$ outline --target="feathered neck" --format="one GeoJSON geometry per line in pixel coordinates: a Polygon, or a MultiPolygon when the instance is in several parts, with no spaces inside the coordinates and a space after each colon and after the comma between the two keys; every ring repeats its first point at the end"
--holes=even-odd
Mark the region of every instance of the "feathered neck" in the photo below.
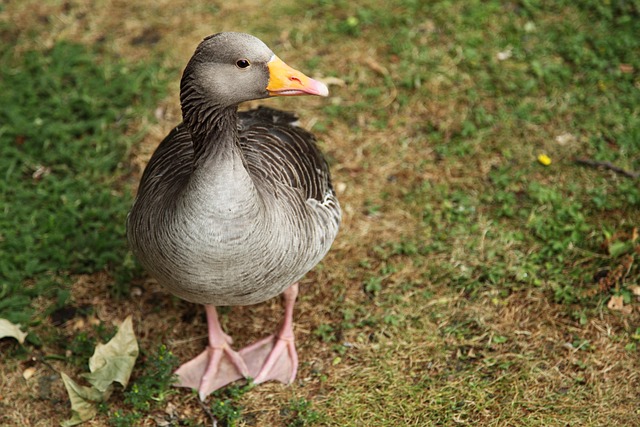
{"type": "Polygon", "coordinates": [[[194,149],[194,166],[196,167],[216,152],[223,150],[228,150],[237,144],[237,105],[225,106],[218,104],[216,100],[203,96],[196,86],[194,80],[184,76],[181,84],[181,104],[184,123],[191,135],[194,149]]]}

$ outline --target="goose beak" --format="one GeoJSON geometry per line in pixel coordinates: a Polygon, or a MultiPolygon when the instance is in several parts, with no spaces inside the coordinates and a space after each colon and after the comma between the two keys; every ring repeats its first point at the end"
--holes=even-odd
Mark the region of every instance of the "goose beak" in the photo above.
{"type": "Polygon", "coordinates": [[[309,95],[328,96],[328,89],[326,85],[309,77],[285,64],[281,59],[274,55],[272,59],[267,64],[270,76],[268,84],[266,88],[270,96],[288,96],[309,95]]]}

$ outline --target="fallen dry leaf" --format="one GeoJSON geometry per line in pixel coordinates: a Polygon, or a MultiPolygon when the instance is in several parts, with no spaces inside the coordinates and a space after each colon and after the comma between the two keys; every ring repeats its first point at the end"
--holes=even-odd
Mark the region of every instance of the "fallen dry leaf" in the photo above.
{"type": "Polygon", "coordinates": [[[573,134],[569,133],[565,133],[558,135],[555,137],[555,141],[559,144],[561,145],[565,145],[576,142],[577,139],[573,134]]]}
{"type": "Polygon", "coordinates": [[[131,315],[123,321],[114,337],[105,344],[98,344],[89,362],[90,373],[86,373],[82,375],[90,383],[91,387],[82,386],[78,384],[65,374],[60,372],[71,402],[72,418],[62,423],[62,427],[68,427],[76,425],[93,418],[97,412],[97,403],[107,401],[113,389],[113,383],[118,382],[125,388],[128,382],[139,352],[138,344],[133,331],[131,315]]]}
{"type": "Polygon", "coordinates": [[[131,316],[129,316],[120,326],[116,335],[107,344],[98,344],[93,355],[89,361],[89,366],[91,373],[82,375],[95,387],[101,391],[105,391],[113,382],[117,382],[126,388],[137,357],[139,352],[138,344],[133,331],[131,316]]]}
{"type": "Polygon", "coordinates": [[[36,370],[36,368],[34,367],[28,367],[30,368],[26,368],[23,372],[22,375],[25,380],[29,380],[35,374],[36,370]]]}
{"type": "Polygon", "coordinates": [[[632,65],[623,63],[619,65],[619,69],[622,73],[629,74],[634,72],[634,68],[632,65]]]}
{"type": "Polygon", "coordinates": [[[171,426],[172,425],[171,421],[167,420],[164,416],[159,415],[155,415],[151,417],[155,423],[156,426],[159,427],[171,426]]]}
{"type": "Polygon", "coordinates": [[[40,165],[38,165],[36,169],[32,174],[32,178],[35,180],[39,180],[48,175],[51,173],[51,168],[40,165]]]}
{"type": "Polygon", "coordinates": [[[632,312],[633,308],[630,306],[625,306],[624,304],[623,297],[621,296],[612,296],[610,300],[607,305],[607,306],[610,310],[619,311],[625,314],[629,314],[632,312]]]}
{"type": "Polygon", "coordinates": [[[171,417],[176,417],[177,415],[177,409],[176,405],[171,402],[168,402],[166,407],[165,410],[165,414],[169,415],[171,417]]]}
{"type": "Polygon", "coordinates": [[[28,334],[22,331],[19,324],[15,324],[5,319],[0,319],[0,339],[2,338],[9,337],[17,339],[19,343],[23,344],[25,339],[28,334]]]}
{"type": "Polygon", "coordinates": [[[97,413],[97,408],[96,404],[107,399],[109,393],[106,395],[93,387],[87,387],[79,385],[69,377],[65,373],[61,372],[62,379],[70,399],[72,410],[72,417],[61,423],[61,427],[70,427],[86,421],[94,417],[97,413]]]}
{"type": "Polygon", "coordinates": [[[72,326],[72,327],[74,331],[78,331],[84,329],[85,325],[85,321],[84,319],[80,317],[75,320],[72,326]]]}
{"type": "Polygon", "coordinates": [[[508,59],[512,57],[512,47],[509,47],[503,51],[501,51],[496,54],[496,58],[500,61],[503,61],[508,59]]]}

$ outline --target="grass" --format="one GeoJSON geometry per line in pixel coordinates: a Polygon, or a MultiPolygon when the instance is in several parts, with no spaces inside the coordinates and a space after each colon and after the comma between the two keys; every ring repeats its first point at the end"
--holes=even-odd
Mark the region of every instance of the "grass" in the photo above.
{"type": "Polygon", "coordinates": [[[0,113],[0,135],[3,153],[0,167],[4,172],[0,187],[2,195],[0,225],[0,267],[3,300],[0,306],[0,315],[16,322],[28,322],[31,315],[30,301],[39,295],[56,301],[54,307],[64,305],[68,299],[68,272],[83,273],[108,270],[115,276],[124,275],[123,281],[132,276],[125,270],[133,268],[123,262],[127,257],[127,248],[124,239],[124,219],[132,199],[121,183],[127,174],[123,164],[133,143],[140,139],[140,135],[127,135],[129,124],[134,116],[150,109],[163,90],[157,67],[129,68],[123,63],[99,55],[78,44],[62,41],[46,51],[28,51],[16,57],[8,42],[3,42],[1,54],[5,65],[0,72],[0,102],[5,106],[0,113]]]}
{"type": "Polygon", "coordinates": [[[171,387],[174,380],[173,372],[179,364],[175,356],[162,344],[155,353],[146,356],[142,363],[144,369],[126,390],[122,394],[125,407],[111,410],[107,403],[103,403],[100,408],[103,413],[108,415],[109,425],[125,427],[139,424],[146,415],[154,410],[162,410],[169,396],[176,393],[176,389],[171,387]]]}
{"type": "MultiPolygon", "coordinates": [[[[55,2],[10,4],[0,8],[0,39],[4,66],[0,72],[0,118],[0,170],[5,171],[0,202],[0,315],[27,325],[30,342],[22,346],[3,339],[0,390],[0,423],[37,426],[64,419],[65,392],[49,369],[79,370],[95,344],[113,334],[112,322],[133,313],[143,355],[126,390],[116,391],[95,421],[96,425],[290,425],[485,425],[490,426],[635,425],[638,415],[640,314],[636,293],[640,283],[640,187],[637,180],[614,172],[607,163],[631,172],[640,170],[640,5],[633,1],[377,1],[268,2],[258,9],[250,2],[209,7],[184,2],[142,7],[137,3],[87,14],[87,1],[64,7],[55,2]],[[330,99],[269,100],[271,106],[298,111],[304,124],[318,135],[330,161],[345,216],[341,233],[327,259],[304,279],[295,319],[301,366],[296,384],[235,385],[218,392],[202,407],[191,392],[169,388],[171,367],[201,351],[205,322],[200,310],[165,294],[138,269],[126,249],[123,226],[141,168],[161,138],[180,119],[176,93],[179,71],[199,39],[217,30],[243,30],[260,36],[288,63],[315,76],[334,78],[330,99]],[[32,365],[39,368],[35,377],[25,381],[20,374],[32,365]],[[583,157],[602,164],[596,169],[574,161],[583,157]],[[623,308],[609,308],[612,297],[622,298],[623,308]],[[548,167],[536,161],[541,153],[551,157],[548,167]]],[[[276,300],[261,305],[224,311],[222,324],[239,346],[270,333],[281,311],[276,300]]]]}

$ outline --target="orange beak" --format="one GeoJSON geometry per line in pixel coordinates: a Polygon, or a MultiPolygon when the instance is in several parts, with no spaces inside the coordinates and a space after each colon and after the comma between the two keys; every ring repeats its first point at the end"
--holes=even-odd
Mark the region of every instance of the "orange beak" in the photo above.
{"type": "Polygon", "coordinates": [[[328,89],[326,85],[308,77],[302,73],[290,67],[275,55],[267,64],[270,75],[268,86],[266,88],[270,96],[287,96],[310,95],[328,96],[328,89]]]}

